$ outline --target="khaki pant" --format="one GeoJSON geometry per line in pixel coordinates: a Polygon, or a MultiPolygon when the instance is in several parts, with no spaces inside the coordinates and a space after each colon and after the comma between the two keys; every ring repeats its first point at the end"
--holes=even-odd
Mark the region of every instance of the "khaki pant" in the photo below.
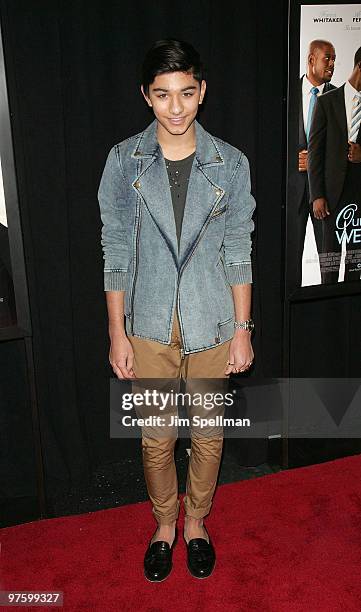
{"type": "MultiPolygon", "coordinates": [[[[175,313],[170,346],[155,341],[129,336],[134,352],[134,369],[137,379],[157,378],[162,379],[185,380],[185,392],[191,394],[224,389],[228,377],[224,373],[229,356],[230,341],[213,348],[181,357],[180,350],[182,346],[178,319],[175,313]],[[197,379],[213,379],[208,382],[197,379]]],[[[174,458],[174,447],[178,435],[159,434],[159,429],[148,427],[142,427],[142,449],[144,473],[147,488],[153,507],[153,514],[159,524],[169,524],[178,518],[179,510],[177,476],[174,458]]],[[[191,427],[191,452],[186,485],[186,495],[184,499],[184,507],[187,515],[197,518],[202,518],[210,512],[218,475],[223,445],[223,427],[212,427],[201,431],[191,427]]],[[[203,406],[189,409],[188,414],[193,413],[204,415],[203,406]]],[[[177,413],[177,408],[172,407],[167,410],[167,418],[177,413]]],[[[217,414],[223,414],[224,406],[217,409],[217,414]]]]}

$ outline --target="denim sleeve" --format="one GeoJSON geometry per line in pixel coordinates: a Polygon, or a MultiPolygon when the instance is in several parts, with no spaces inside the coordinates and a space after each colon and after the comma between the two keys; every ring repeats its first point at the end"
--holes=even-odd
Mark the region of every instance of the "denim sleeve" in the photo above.
{"type": "Polygon", "coordinates": [[[113,147],[108,156],[99,186],[98,195],[102,223],[101,244],[103,249],[104,267],[104,291],[121,291],[126,289],[127,270],[129,263],[129,249],[127,237],[130,231],[129,224],[129,216],[127,208],[126,183],[118,153],[117,147],[113,147]]]}
{"type": "Polygon", "coordinates": [[[226,215],[226,223],[224,240],[223,244],[225,264],[225,269],[228,281],[230,285],[234,285],[252,283],[251,251],[252,247],[251,234],[254,229],[254,224],[252,217],[256,204],[251,192],[249,162],[244,154],[238,161],[237,167],[231,180],[231,185],[227,210],[226,215]]]}

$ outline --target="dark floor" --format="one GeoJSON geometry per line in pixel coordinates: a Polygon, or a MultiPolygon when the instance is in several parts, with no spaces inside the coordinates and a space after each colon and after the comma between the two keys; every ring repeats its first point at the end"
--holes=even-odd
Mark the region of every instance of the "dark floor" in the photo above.
{"type": "MultiPolygon", "coordinates": [[[[116,463],[104,465],[94,474],[91,486],[88,490],[79,495],[79,490],[76,494],[54,500],[52,511],[55,516],[93,511],[147,500],[148,496],[143,476],[143,468],[139,456],[133,456],[116,463]]],[[[239,464],[239,460],[232,452],[228,452],[226,440],[219,477],[219,484],[223,484],[256,477],[275,472],[279,470],[280,466],[263,463],[254,467],[245,467],[239,464]]],[[[189,458],[188,451],[190,444],[187,439],[180,439],[177,443],[175,454],[175,459],[178,476],[179,493],[185,492],[186,476],[189,458]]]]}
{"type": "MultiPolygon", "coordinates": [[[[48,516],[52,517],[85,513],[143,501],[148,499],[144,481],[140,447],[138,451],[116,463],[107,464],[99,467],[86,487],[48,500],[48,516]]],[[[225,440],[221,467],[219,477],[219,484],[235,482],[278,472],[282,469],[282,446],[280,440],[252,440],[239,446],[239,441],[225,440]]],[[[289,467],[315,464],[349,455],[361,453],[361,440],[302,440],[289,440],[289,467]]],[[[28,522],[39,518],[37,500],[32,498],[19,498],[15,500],[4,500],[0,505],[2,527],[28,522]]],[[[186,439],[179,439],[176,446],[175,457],[178,476],[179,492],[184,493],[188,462],[190,441],[186,439]]]]}
{"type": "MultiPolygon", "coordinates": [[[[85,487],[70,491],[56,498],[48,499],[48,516],[53,517],[84,513],[144,501],[148,499],[143,473],[140,444],[137,444],[130,456],[115,463],[101,465],[94,473],[90,482],[85,487]]],[[[279,448],[271,448],[268,441],[262,440],[249,441],[240,446],[238,440],[225,440],[221,466],[219,476],[219,484],[228,483],[261,476],[275,472],[281,469],[278,461],[279,448]],[[248,467],[247,463],[254,464],[248,467]],[[243,454],[239,453],[242,448],[243,454]]],[[[1,521],[0,526],[4,527],[38,519],[38,509],[37,500],[32,498],[18,498],[14,500],[6,500],[0,503],[1,521]]],[[[189,456],[188,451],[191,442],[186,439],[179,439],[176,444],[175,453],[175,459],[178,476],[178,484],[180,493],[184,493],[189,456]]]]}

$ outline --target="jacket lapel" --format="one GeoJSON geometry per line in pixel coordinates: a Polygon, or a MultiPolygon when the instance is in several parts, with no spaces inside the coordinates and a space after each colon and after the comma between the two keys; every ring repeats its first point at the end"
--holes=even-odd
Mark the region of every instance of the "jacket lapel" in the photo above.
{"type": "MultiPolygon", "coordinates": [[[[300,78],[299,85],[299,138],[300,148],[304,148],[307,149],[307,140],[305,130],[303,112],[303,80],[306,75],[304,75],[300,78]]],[[[326,82],[323,90],[323,94],[335,88],[332,84],[326,82]]]]}
{"type": "Polygon", "coordinates": [[[179,254],[179,263],[182,267],[192,252],[207,220],[216,206],[223,197],[225,192],[223,188],[217,184],[213,177],[215,168],[225,164],[215,141],[207,131],[196,121],[195,123],[196,133],[196,151],[190,175],[184,213],[180,243],[179,254]]]}
{"type": "Polygon", "coordinates": [[[301,149],[307,149],[307,142],[304,123],[303,110],[303,81],[304,75],[302,76],[300,80],[299,93],[299,145],[301,149]]]}
{"type": "Polygon", "coordinates": [[[344,99],[344,84],[338,88],[333,96],[334,113],[339,126],[342,131],[343,135],[343,139],[347,139],[345,140],[348,141],[348,133],[347,122],[346,109],[344,99]]]}
{"type": "Polygon", "coordinates": [[[155,119],[141,134],[135,149],[132,154],[132,157],[138,160],[138,173],[133,186],[141,197],[150,214],[171,251],[174,256],[177,252],[177,242],[176,229],[171,197],[165,162],[161,149],[158,143],[156,134],[157,126],[157,122],[155,119]]]}
{"type": "Polygon", "coordinates": [[[216,184],[211,177],[212,167],[222,165],[224,161],[214,140],[197,121],[195,121],[196,137],[196,151],[190,175],[183,219],[179,253],[174,214],[165,160],[157,139],[157,120],[154,120],[142,133],[131,156],[138,160],[140,165],[133,187],[138,192],[171,251],[177,265],[181,266],[191,253],[206,221],[212,211],[224,194],[224,190],[216,184]]]}

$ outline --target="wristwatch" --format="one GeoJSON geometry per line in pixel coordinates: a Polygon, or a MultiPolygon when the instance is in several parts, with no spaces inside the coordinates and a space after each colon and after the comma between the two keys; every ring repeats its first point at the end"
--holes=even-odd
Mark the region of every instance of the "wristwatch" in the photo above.
{"type": "Polygon", "coordinates": [[[250,332],[255,328],[254,323],[252,319],[249,319],[245,321],[235,321],[234,324],[234,328],[237,329],[244,329],[250,332]]]}

